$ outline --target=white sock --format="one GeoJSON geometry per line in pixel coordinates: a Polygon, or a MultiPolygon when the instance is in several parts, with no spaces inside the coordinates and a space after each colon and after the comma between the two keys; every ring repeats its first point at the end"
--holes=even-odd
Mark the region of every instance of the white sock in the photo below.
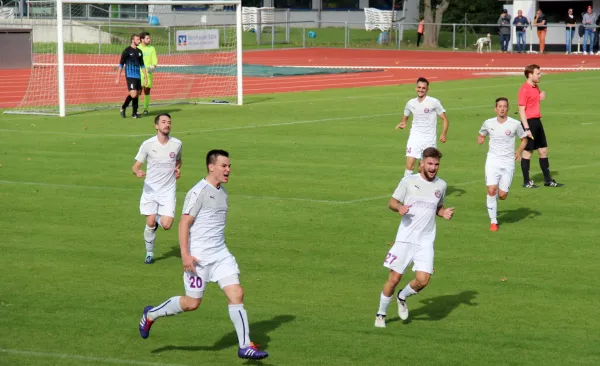
{"type": "Polygon", "coordinates": [[[250,346],[249,331],[249,326],[247,314],[243,304],[236,304],[234,305],[229,305],[229,314],[230,318],[234,325],[238,338],[240,348],[245,348],[250,346]]]}
{"type": "Polygon", "coordinates": [[[161,216],[157,214],[156,215],[156,219],[155,219],[158,226],[161,226],[159,227],[163,228],[160,220],[161,216]]]}
{"type": "Polygon", "coordinates": [[[180,305],[180,296],[175,296],[166,301],[150,310],[147,314],[148,318],[153,321],[161,317],[175,315],[184,312],[180,305]]]}
{"type": "Polygon", "coordinates": [[[393,295],[389,297],[386,296],[382,293],[381,292],[380,299],[379,309],[377,313],[382,315],[386,315],[387,309],[389,306],[393,298],[393,295]]]}
{"type": "Polygon", "coordinates": [[[411,288],[410,285],[411,284],[407,284],[405,288],[398,293],[398,299],[402,301],[405,301],[407,297],[414,295],[416,295],[418,292],[411,288]]]}
{"type": "Polygon", "coordinates": [[[487,204],[488,214],[490,218],[492,224],[497,224],[497,196],[491,196],[487,195],[487,204]]]}
{"type": "Polygon", "coordinates": [[[147,253],[152,253],[153,251],[155,238],[156,236],[156,232],[155,228],[151,227],[150,227],[146,225],[145,228],[144,233],[144,237],[146,248],[147,253]]]}
{"type": "Polygon", "coordinates": [[[411,170],[405,169],[404,177],[405,177],[409,176],[413,174],[413,171],[411,170]]]}

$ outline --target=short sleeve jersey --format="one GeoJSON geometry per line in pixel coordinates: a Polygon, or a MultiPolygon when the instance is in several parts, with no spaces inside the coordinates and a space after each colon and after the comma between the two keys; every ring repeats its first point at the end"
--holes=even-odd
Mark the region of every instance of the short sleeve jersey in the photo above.
{"type": "Polygon", "coordinates": [[[176,162],[182,158],[182,142],[178,139],[170,136],[168,141],[164,146],[159,142],[157,136],[155,136],[143,142],[135,158],[138,162],[147,163],[147,167],[146,176],[144,184],[144,191],[148,193],[162,193],[175,191],[176,187],[176,179],[175,172],[176,162]]]}
{"type": "Polygon", "coordinates": [[[129,46],[123,51],[119,65],[120,68],[125,68],[125,73],[127,78],[134,78],[141,79],[141,72],[140,70],[145,68],[142,51],[139,49],[129,46]]]}
{"type": "Polygon", "coordinates": [[[152,66],[156,66],[158,63],[155,47],[150,45],[146,46],[139,44],[141,45],[137,47],[142,51],[144,65],[147,67],[152,66]]]}
{"type": "Polygon", "coordinates": [[[228,194],[226,189],[221,185],[218,189],[203,179],[187,193],[184,203],[182,213],[185,215],[190,215],[194,217],[193,223],[190,229],[189,240],[189,246],[190,254],[198,259],[202,265],[210,264],[220,260],[230,254],[226,246],[225,237],[225,228],[228,209],[228,194]]]}
{"type": "Polygon", "coordinates": [[[428,96],[420,103],[417,98],[409,100],[406,105],[404,111],[404,116],[409,116],[413,114],[412,125],[410,132],[410,137],[427,141],[436,140],[437,136],[437,120],[439,115],[446,112],[438,99],[428,96]]]}
{"type": "Polygon", "coordinates": [[[526,118],[528,119],[537,118],[541,118],[540,105],[540,91],[537,85],[532,87],[529,83],[525,82],[521,87],[518,93],[518,106],[525,106],[526,118]]]}
{"type": "Polygon", "coordinates": [[[408,213],[402,217],[396,237],[396,242],[407,242],[427,246],[433,246],[436,234],[436,218],[439,207],[443,206],[447,187],[446,182],[437,177],[430,182],[422,178],[420,174],[413,174],[402,179],[393,194],[392,197],[405,205],[410,205],[408,213]]]}
{"type": "Polygon", "coordinates": [[[527,136],[520,122],[514,119],[509,117],[502,123],[498,122],[497,116],[485,121],[479,131],[479,135],[489,136],[489,149],[486,164],[491,164],[497,166],[503,166],[514,167],[515,161],[515,138],[523,139],[527,136]]]}

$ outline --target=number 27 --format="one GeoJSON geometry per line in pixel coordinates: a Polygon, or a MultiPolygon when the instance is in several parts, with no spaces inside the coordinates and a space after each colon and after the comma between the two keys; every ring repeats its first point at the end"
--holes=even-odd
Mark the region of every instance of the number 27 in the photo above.
{"type": "Polygon", "coordinates": [[[389,263],[387,262],[389,261],[390,266],[397,258],[398,257],[390,253],[388,253],[385,260],[385,263],[389,263]]]}

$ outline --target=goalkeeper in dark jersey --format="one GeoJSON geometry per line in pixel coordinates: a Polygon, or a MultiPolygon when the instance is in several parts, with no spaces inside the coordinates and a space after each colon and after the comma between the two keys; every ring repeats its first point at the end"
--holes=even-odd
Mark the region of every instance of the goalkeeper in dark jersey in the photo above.
{"type": "Polygon", "coordinates": [[[138,114],[139,96],[143,86],[146,86],[148,79],[143,59],[142,51],[137,46],[141,43],[140,35],[134,34],[131,38],[131,45],[124,50],[121,56],[117,78],[115,84],[119,84],[121,74],[124,68],[129,93],[120,111],[121,117],[126,118],[126,109],[131,101],[133,106],[132,117],[135,118],[140,118],[142,115],[138,114]],[[143,85],[142,84],[141,73],[143,73],[144,79],[143,85]]]}

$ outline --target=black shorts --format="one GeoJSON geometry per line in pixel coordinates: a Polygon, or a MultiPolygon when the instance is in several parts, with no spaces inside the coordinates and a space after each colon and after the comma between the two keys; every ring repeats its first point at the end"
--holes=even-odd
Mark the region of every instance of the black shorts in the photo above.
{"type": "Polygon", "coordinates": [[[130,91],[133,90],[138,90],[136,91],[142,90],[142,88],[141,79],[137,78],[126,78],[128,90],[130,91]]]}
{"type": "Polygon", "coordinates": [[[546,136],[544,130],[541,119],[537,118],[533,118],[527,120],[533,139],[528,137],[528,141],[525,150],[530,151],[536,150],[540,148],[546,148],[547,146],[546,136]]]}

